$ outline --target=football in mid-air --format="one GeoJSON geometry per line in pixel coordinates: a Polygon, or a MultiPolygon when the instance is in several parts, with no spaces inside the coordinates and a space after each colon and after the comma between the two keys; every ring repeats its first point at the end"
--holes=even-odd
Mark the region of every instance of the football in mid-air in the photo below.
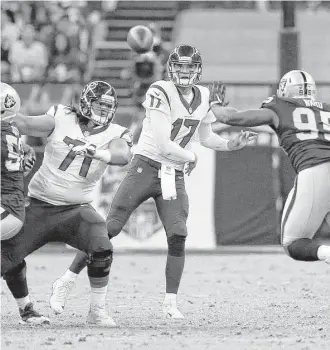
{"type": "Polygon", "coordinates": [[[137,53],[141,54],[149,51],[152,49],[153,41],[153,35],[151,31],[148,27],[142,25],[138,25],[133,27],[129,30],[127,37],[127,42],[130,48],[137,53]]]}

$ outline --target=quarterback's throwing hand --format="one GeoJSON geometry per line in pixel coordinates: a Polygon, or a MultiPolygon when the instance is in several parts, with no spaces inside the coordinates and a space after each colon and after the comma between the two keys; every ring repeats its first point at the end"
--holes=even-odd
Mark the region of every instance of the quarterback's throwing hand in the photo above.
{"type": "Polygon", "coordinates": [[[217,104],[221,106],[227,106],[229,102],[227,101],[226,100],[226,85],[220,82],[213,82],[213,84],[209,86],[210,95],[209,100],[211,106],[215,104],[217,104]]]}

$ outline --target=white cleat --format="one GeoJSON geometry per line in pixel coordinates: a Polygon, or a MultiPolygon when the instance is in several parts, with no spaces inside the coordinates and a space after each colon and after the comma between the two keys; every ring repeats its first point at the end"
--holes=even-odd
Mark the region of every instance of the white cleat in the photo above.
{"type": "Polygon", "coordinates": [[[50,306],[55,314],[61,314],[63,311],[68,297],[72,289],[75,284],[75,281],[62,278],[58,278],[53,284],[52,289],[52,294],[49,301],[50,305],[50,306]]]}
{"type": "Polygon", "coordinates": [[[176,305],[177,304],[169,303],[164,303],[163,306],[163,312],[166,318],[175,319],[184,319],[184,318],[183,314],[179,311],[176,305]]]}
{"type": "Polygon", "coordinates": [[[115,322],[108,314],[106,310],[105,305],[102,305],[92,304],[89,311],[87,318],[87,323],[92,325],[104,327],[112,328],[117,326],[115,322]]]}

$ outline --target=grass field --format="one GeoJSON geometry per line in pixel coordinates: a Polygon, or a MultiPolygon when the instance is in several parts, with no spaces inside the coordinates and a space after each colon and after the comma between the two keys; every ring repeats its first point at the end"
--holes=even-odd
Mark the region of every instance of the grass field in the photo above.
{"type": "Polygon", "coordinates": [[[63,314],[58,316],[53,315],[48,305],[52,281],[64,271],[73,257],[73,252],[62,254],[36,253],[27,259],[31,296],[41,312],[51,317],[52,325],[38,328],[18,325],[19,319],[15,303],[2,280],[2,306],[2,349],[10,350],[23,349],[81,349],[85,350],[110,349],[148,349],[152,350],[183,349],[201,350],[206,349],[330,349],[329,294],[330,267],[322,263],[298,263],[281,254],[255,254],[187,255],[185,272],[179,297],[179,305],[186,318],[181,321],[172,321],[162,318],[161,305],[163,296],[165,255],[128,254],[116,255],[112,269],[112,278],[108,293],[108,307],[119,327],[115,329],[90,328],[84,325],[88,304],[88,281],[85,270],[81,275],[63,314]]]}

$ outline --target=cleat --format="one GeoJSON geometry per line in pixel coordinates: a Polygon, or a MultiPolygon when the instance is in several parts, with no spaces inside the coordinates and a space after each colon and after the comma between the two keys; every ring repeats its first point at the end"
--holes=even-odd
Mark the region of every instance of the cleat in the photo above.
{"type": "Polygon", "coordinates": [[[168,302],[167,302],[163,304],[163,312],[166,318],[175,319],[184,319],[184,318],[183,314],[179,311],[176,305],[176,304],[168,302]]]}
{"type": "Polygon", "coordinates": [[[69,280],[63,278],[59,278],[53,283],[52,290],[52,294],[49,301],[50,305],[50,306],[55,314],[61,314],[63,311],[68,297],[70,293],[70,292],[75,284],[75,281],[69,280]]]}
{"type": "Polygon", "coordinates": [[[20,313],[21,319],[18,323],[22,324],[39,325],[50,324],[50,320],[46,317],[42,315],[41,315],[33,308],[33,304],[31,302],[26,305],[24,309],[19,309],[19,313],[20,313]]]}
{"type": "Polygon", "coordinates": [[[105,305],[102,305],[92,304],[89,311],[87,318],[87,323],[92,325],[112,328],[117,326],[113,319],[109,316],[105,308],[105,305]]]}

